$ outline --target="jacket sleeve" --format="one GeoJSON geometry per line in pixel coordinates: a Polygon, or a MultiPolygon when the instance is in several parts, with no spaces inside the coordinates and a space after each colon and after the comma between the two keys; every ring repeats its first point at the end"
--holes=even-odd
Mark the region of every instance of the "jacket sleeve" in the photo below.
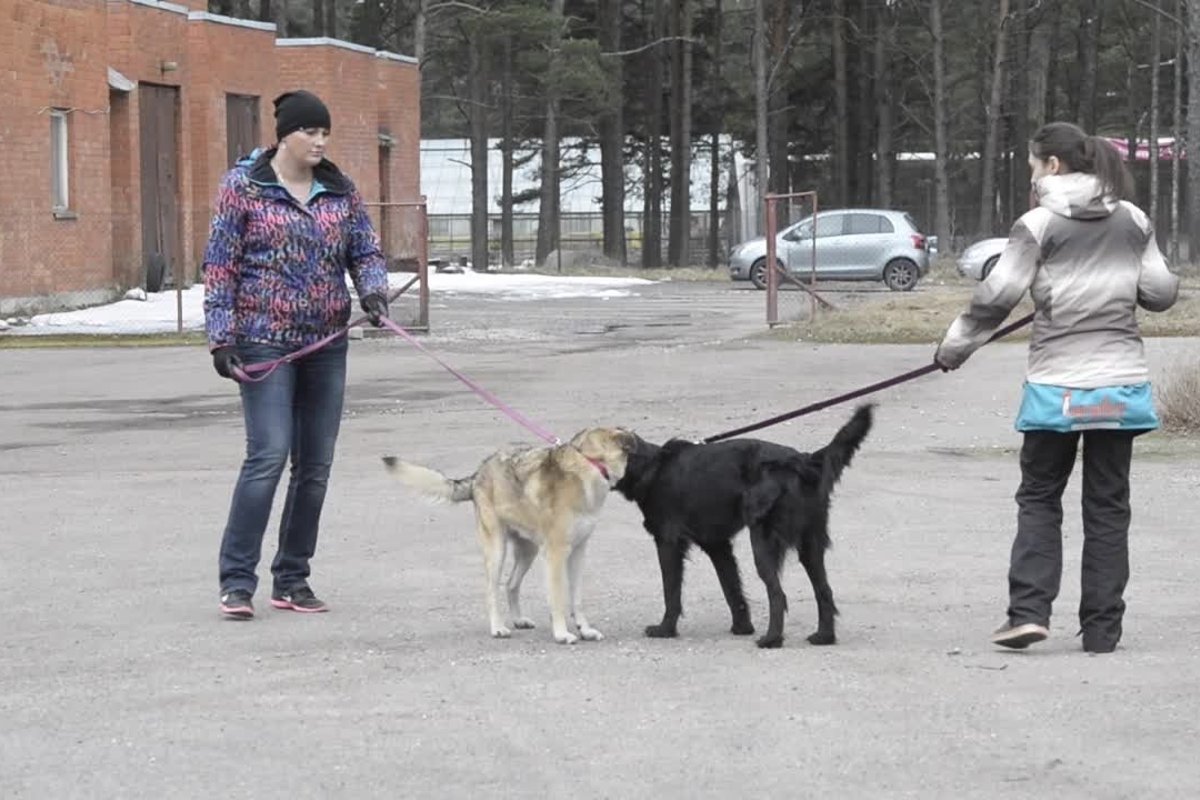
{"type": "Polygon", "coordinates": [[[353,188],[350,193],[350,228],[348,240],[349,273],[360,299],[375,294],[387,297],[388,285],[386,262],[379,240],[358,190],[353,188]]]}
{"type": "Polygon", "coordinates": [[[236,296],[240,283],[245,227],[245,207],[239,190],[240,174],[234,171],[226,175],[219,189],[208,242],[203,256],[202,269],[205,290],[203,303],[206,333],[210,351],[220,347],[234,344],[235,333],[233,321],[236,296]]]}
{"type": "Polygon", "coordinates": [[[1141,255],[1137,291],[1137,301],[1139,306],[1150,311],[1160,312],[1168,309],[1177,301],[1180,279],[1170,271],[1159,249],[1153,228],[1145,214],[1134,206],[1136,220],[1146,233],[1146,243],[1141,255]]]}
{"type": "Polygon", "coordinates": [[[1013,225],[1008,242],[992,272],[977,287],[967,310],[954,320],[937,350],[936,361],[943,366],[952,369],[962,365],[974,351],[983,345],[1000,326],[1032,285],[1040,263],[1041,246],[1028,224],[1028,214],[1013,225]]]}

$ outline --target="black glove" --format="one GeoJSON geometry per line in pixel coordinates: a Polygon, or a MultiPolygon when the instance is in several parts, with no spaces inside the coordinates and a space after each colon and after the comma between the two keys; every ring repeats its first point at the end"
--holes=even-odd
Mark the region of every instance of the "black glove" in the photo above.
{"type": "Polygon", "coordinates": [[[381,318],[388,316],[388,307],[386,298],[378,294],[371,294],[363,298],[361,302],[362,308],[367,314],[372,325],[376,327],[381,327],[381,318]]]}
{"type": "Polygon", "coordinates": [[[237,381],[238,377],[233,371],[235,367],[239,369],[244,365],[234,346],[222,346],[212,351],[213,364],[217,373],[222,377],[237,381]]]}

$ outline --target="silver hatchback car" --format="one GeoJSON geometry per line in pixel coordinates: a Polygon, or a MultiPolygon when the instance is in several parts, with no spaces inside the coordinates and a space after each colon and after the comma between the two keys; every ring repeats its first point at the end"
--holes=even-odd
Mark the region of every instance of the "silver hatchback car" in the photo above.
{"type": "MultiPolygon", "coordinates": [[[[910,291],[928,271],[930,261],[927,237],[920,232],[911,216],[901,211],[870,209],[840,209],[819,212],[792,225],[777,234],[777,262],[789,273],[803,281],[812,271],[815,240],[816,279],[828,281],[881,281],[894,291],[910,291]]],[[[766,288],[766,239],[759,237],[739,244],[731,253],[729,267],[732,280],[749,280],[759,289],[766,288]]]]}

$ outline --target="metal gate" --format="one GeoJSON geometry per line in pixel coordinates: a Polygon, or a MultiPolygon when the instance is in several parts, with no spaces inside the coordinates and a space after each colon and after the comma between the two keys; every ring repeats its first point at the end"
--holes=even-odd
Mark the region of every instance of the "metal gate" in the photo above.
{"type": "Polygon", "coordinates": [[[778,237],[781,215],[784,228],[801,218],[794,213],[793,205],[799,204],[802,210],[805,203],[811,201],[811,215],[815,220],[818,210],[818,195],[816,190],[786,194],[766,194],[765,199],[765,229],[766,255],[765,259],[766,307],[766,322],[771,327],[789,320],[781,320],[779,308],[780,287],[784,285],[797,288],[808,294],[810,301],[810,321],[815,321],[818,307],[832,308],[834,306],[815,292],[816,278],[816,236],[812,237],[811,252],[802,258],[809,266],[808,284],[797,277],[803,275],[803,269],[792,270],[792,257],[781,258],[778,252],[778,237]]]}

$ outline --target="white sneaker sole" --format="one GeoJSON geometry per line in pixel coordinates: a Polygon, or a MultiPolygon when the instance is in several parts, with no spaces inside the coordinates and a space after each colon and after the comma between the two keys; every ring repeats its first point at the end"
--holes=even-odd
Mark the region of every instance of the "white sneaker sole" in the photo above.
{"type": "Polygon", "coordinates": [[[1023,649],[1033,644],[1043,641],[1049,637],[1049,631],[1046,627],[1033,623],[1027,623],[1016,627],[994,633],[991,639],[993,644],[1013,649],[1023,649]]]}

